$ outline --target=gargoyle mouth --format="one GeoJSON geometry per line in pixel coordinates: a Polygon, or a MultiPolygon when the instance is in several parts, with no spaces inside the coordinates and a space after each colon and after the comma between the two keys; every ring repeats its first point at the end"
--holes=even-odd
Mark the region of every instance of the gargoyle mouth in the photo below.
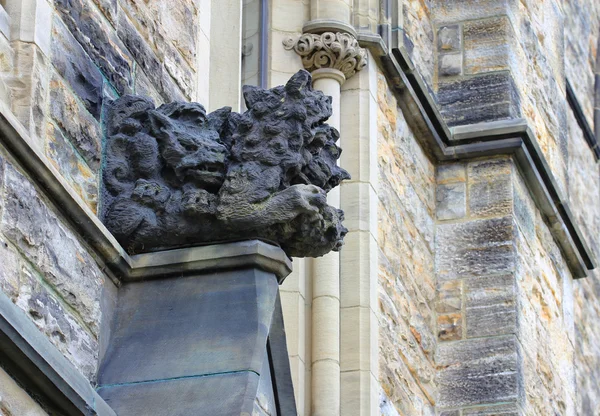
{"type": "Polygon", "coordinates": [[[203,163],[192,167],[187,167],[183,172],[185,177],[187,177],[200,184],[220,186],[223,183],[225,175],[225,166],[218,163],[203,163]]]}

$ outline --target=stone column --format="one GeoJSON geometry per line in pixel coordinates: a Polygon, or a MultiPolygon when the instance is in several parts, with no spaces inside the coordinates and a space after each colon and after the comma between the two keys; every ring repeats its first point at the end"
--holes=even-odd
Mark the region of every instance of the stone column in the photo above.
{"type": "MultiPolygon", "coordinates": [[[[340,414],[341,383],[340,378],[340,253],[330,253],[322,257],[311,261],[313,285],[312,302],[312,348],[311,361],[312,375],[311,382],[312,397],[311,414],[316,416],[321,415],[334,416],[340,414]]],[[[308,33],[303,35],[298,39],[287,39],[284,43],[286,49],[293,49],[301,56],[304,67],[313,74],[313,87],[332,97],[332,106],[333,114],[329,120],[329,124],[339,130],[341,107],[340,103],[341,87],[345,81],[366,65],[366,52],[358,46],[358,42],[352,34],[337,32],[327,32],[320,34],[308,33]]],[[[328,203],[333,206],[340,207],[340,198],[339,187],[328,193],[328,203]]]]}
{"type": "Polygon", "coordinates": [[[132,270],[127,281],[119,290],[107,351],[102,358],[98,378],[98,392],[119,415],[186,415],[197,414],[224,415],[296,415],[277,285],[291,272],[291,263],[282,249],[254,240],[142,254],[132,257],[132,270]]]}

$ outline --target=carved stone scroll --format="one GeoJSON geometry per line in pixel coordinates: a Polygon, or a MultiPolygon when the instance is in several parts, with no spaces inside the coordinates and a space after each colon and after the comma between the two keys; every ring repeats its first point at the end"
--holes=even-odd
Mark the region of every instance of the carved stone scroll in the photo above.
{"type": "Polygon", "coordinates": [[[358,42],[352,35],[345,33],[338,33],[326,32],[322,34],[315,34],[307,33],[302,35],[298,38],[287,38],[284,42],[284,47],[289,50],[293,49],[296,53],[302,57],[302,61],[306,70],[312,72],[318,69],[326,68],[339,70],[348,79],[367,65],[367,55],[365,50],[359,46],[358,42]]]}

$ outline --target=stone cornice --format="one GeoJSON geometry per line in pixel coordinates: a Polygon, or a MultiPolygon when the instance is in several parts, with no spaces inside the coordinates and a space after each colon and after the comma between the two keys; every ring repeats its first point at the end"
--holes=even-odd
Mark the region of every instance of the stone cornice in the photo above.
{"type": "Polygon", "coordinates": [[[326,32],[321,34],[306,33],[297,38],[290,37],[283,41],[284,47],[288,50],[293,50],[302,57],[302,62],[306,70],[312,72],[321,69],[334,69],[340,71],[348,79],[367,65],[366,50],[360,47],[356,38],[348,33],[340,33],[326,32]]]}

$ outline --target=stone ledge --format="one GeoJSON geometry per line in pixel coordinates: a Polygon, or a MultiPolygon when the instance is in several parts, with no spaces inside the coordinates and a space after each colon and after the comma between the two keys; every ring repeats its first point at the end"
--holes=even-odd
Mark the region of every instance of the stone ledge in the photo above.
{"type": "Polygon", "coordinates": [[[83,415],[116,416],[114,412],[94,390],[90,385],[88,381],[50,342],[38,329],[33,322],[2,293],[0,293],[0,361],[5,369],[9,371],[29,391],[40,397],[55,410],[66,415],[83,415]]]}
{"type": "Polygon", "coordinates": [[[266,271],[274,273],[280,283],[292,270],[291,262],[280,248],[256,240],[180,249],[129,256],[78,194],[72,191],[69,185],[49,162],[46,156],[37,150],[31,138],[6,105],[0,102],[0,141],[18,161],[21,166],[43,190],[61,212],[71,223],[79,234],[95,249],[105,266],[105,270],[115,284],[120,285],[122,281],[139,280],[143,274],[145,278],[169,273],[176,264],[180,271],[183,262],[186,270],[203,271],[230,268],[243,267],[253,264],[266,271]]]}
{"type": "MultiPolygon", "coordinates": [[[[535,139],[529,126],[521,119],[477,124],[450,129],[442,117],[435,103],[434,97],[408,56],[404,47],[393,49],[391,54],[378,56],[373,53],[398,98],[399,104],[409,124],[425,151],[438,161],[461,160],[504,154],[513,155],[526,180],[539,208],[548,220],[548,224],[554,238],[563,251],[570,268],[575,278],[587,277],[588,271],[596,268],[596,261],[582,236],[566,201],[559,189],[553,174],[535,139]]],[[[361,45],[372,50],[364,40],[361,45]]],[[[373,48],[378,49],[374,41],[373,48]]]]}

